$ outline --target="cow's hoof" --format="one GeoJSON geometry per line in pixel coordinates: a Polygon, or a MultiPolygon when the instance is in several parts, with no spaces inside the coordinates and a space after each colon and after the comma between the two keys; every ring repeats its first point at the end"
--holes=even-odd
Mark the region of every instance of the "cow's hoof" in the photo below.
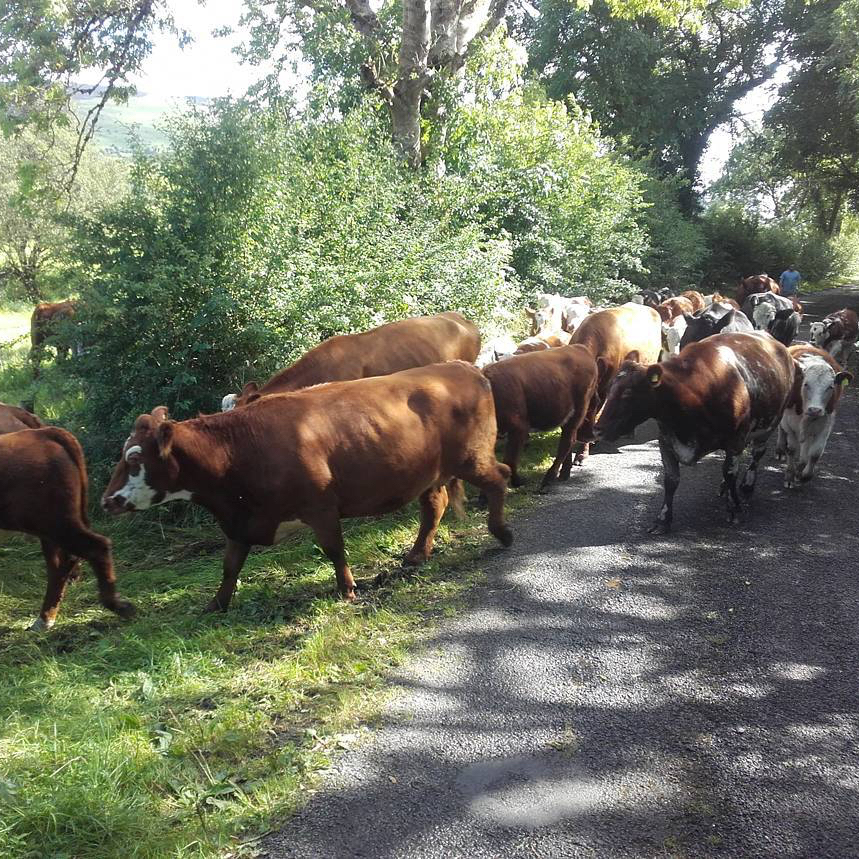
{"type": "Polygon", "coordinates": [[[509,483],[512,488],[518,488],[522,487],[525,483],[524,479],[523,479],[517,475],[511,475],[509,483]]]}
{"type": "Polygon", "coordinates": [[[227,608],[226,606],[222,606],[220,602],[216,599],[212,599],[203,610],[202,614],[207,614],[222,613],[226,612],[227,608]]]}
{"type": "Polygon", "coordinates": [[[561,471],[557,480],[565,482],[570,480],[571,474],[571,468],[566,468],[561,471]]]}
{"type": "Polygon", "coordinates": [[[774,457],[776,461],[781,462],[785,461],[786,455],[786,451],[776,450],[774,457]]]}
{"type": "Polygon", "coordinates": [[[41,632],[50,629],[54,624],[54,620],[46,621],[40,617],[32,623],[28,629],[32,632],[41,632]]]}
{"type": "Polygon", "coordinates": [[[405,555],[402,562],[404,566],[413,567],[421,565],[427,561],[428,557],[425,553],[418,551],[411,551],[405,555]]]}
{"type": "Polygon", "coordinates": [[[784,488],[787,489],[791,489],[795,488],[796,484],[791,480],[787,479],[785,479],[784,484],[784,488]]]}
{"type": "Polygon", "coordinates": [[[667,522],[656,520],[647,530],[647,532],[652,535],[665,535],[671,532],[671,524],[667,522]]]}
{"type": "Polygon", "coordinates": [[[125,600],[117,600],[111,605],[107,607],[123,619],[128,620],[132,618],[136,615],[136,607],[131,603],[125,600]]]}
{"type": "Polygon", "coordinates": [[[493,534],[505,548],[511,546],[513,542],[513,533],[509,526],[505,525],[492,531],[493,534]]]}
{"type": "Polygon", "coordinates": [[[754,492],[755,488],[755,483],[747,484],[743,483],[739,489],[740,493],[745,497],[751,496],[754,492]]]}

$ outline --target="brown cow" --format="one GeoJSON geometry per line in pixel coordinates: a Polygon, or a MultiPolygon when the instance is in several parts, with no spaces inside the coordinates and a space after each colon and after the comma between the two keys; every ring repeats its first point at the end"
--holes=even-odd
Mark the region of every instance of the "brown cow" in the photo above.
{"type": "Polygon", "coordinates": [[[742,307],[749,295],[764,292],[772,292],[776,294],[780,294],[780,288],[779,284],[765,273],[759,275],[746,277],[740,280],[737,289],[736,302],[742,307]]]}
{"type": "MultiPolygon", "coordinates": [[[[31,317],[31,343],[30,358],[33,368],[34,378],[39,376],[41,362],[44,356],[44,347],[49,340],[57,337],[62,323],[71,320],[76,315],[78,303],[74,298],[60,302],[52,303],[40,303],[34,310],[31,317]]],[[[62,360],[68,357],[70,349],[69,343],[60,339],[53,342],[57,352],[58,359],[62,360]]]]}
{"type": "MultiPolygon", "coordinates": [[[[595,360],[601,358],[597,395],[597,402],[603,402],[616,373],[629,354],[635,353],[641,361],[648,363],[658,360],[662,345],[662,328],[659,314],[653,308],[629,302],[621,306],[597,312],[587,317],[571,339],[571,345],[578,344],[586,346],[595,360]]],[[[582,465],[589,454],[590,441],[580,445],[574,461],[575,465],[582,465]]],[[[587,417],[583,433],[590,436],[598,407],[595,402],[587,417]]]]}
{"type": "Polygon", "coordinates": [[[596,435],[611,440],[626,434],[647,419],[656,418],[660,430],[659,443],[664,471],[665,501],[650,532],[668,533],[673,517],[673,501],[680,477],[679,464],[692,465],[711,452],[725,450],[723,473],[729,521],[733,521],[741,506],[737,490],[737,460],[750,442],[753,448],[752,460],[742,480],[741,491],[750,495],[755,485],[758,462],[765,453],[767,441],[778,425],[794,384],[794,361],[786,348],[766,333],[718,334],[685,347],[680,354],[658,364],[625,363],[613,384],[596,428],[596,435]]]}
{"type": "Polygon", "coordinates": [[[544,431],[560,426],[562,430],[555,459],[543,478],[542,485],[546,485],[559,477],[564,480],[569,478],[572,462],[571,451],[596,391],[598,371],[593,356],[584,346],[575,345],[515,356],[485,368],[484,373],[492,387],[499,433],[507,435],[504,463],[511,469],[511,485],[519,486],[523,483],[518,474],[519,459],[532,429],[544,431]]]}
{"type": "Polygon", "coordinates": [[[662,322],[669,325],[674,319],[693,313],[693,303],[689,298],[680,296],[667,299],[657,306],[656,310],[659,315],[662,322]]]}
{"type": "Polygon", "coordinates": [[[322,384],[296,392],[263,397],[243,408],[180,422],[168,420],[165,406],[138,417],[101,502],[111,512],[135,511],[178,498],[189,499],[211,511],[227,537],[222,584],[207,610],[227,610],[241,569],[252,544],[271,545],[284,536],[284,527],[298,519],[313,529],[320,546],[335,566],[339,591],[345,599],[354,599],[355,584],[347,564],[341,529],[341,518],[372,516],[397,510],[420,497],[421,519],[419,534],[405,562],[418,564],[429,556],[438,524],[448,503],[450,488],[455,503],[462,498],[461,477],[486,493],[489,505],[489,530],[505,547],[512,543],[512,534],[504,520],[503,506],[509,469],[495,460],[496,422],[490,384],[475,366],[457,361],[360,380],[322,384]]]}
{"type": "Polygon", "coordinates": [[[26,409],[1,403],[0,404],[0,434],[15,432],[25,429],[33,429],[40,428],[44,426],[43,422],[37,417],[26,409]]]}
{"type": "Polygon", "coordinates": [[[386,375],[403,370],[456,359],[474,362],[480,351],[479,329],[457,312],[445,312],[434,316],[416,317],[387,324],[360,333],[336,336],[326,340],[270,379],[261,387],[255,382],[248,382],[239,395],[229,394],[222,399],[222,410],[226,411],[246,404],[264,395],[294,391],[326,382],[354,380],[369,377],[386,375]]]}
{"type": "Polygon", "coordinates": [[[0,484],[0,528],[30,534],[39,537],[47,569],[48,583],[41,613],[30,629],[37,630],[47,629],[53,625],[68,582],[75,577],[80,559],[88,560],[98,579],[101,604],[125,618],[134,615],[134,607],[117,595],[110,540],[90,529],[87,511],[87,473],[82,449],[72,434],[55,426],[37,429],[27,429],[0,435],[0,469],[4,477],[0,484]]]}
{"type": "Polygon", "coordinates": [[[705,298],[702,293],[694,290],[683,291],[678,297],[685,298],[691,302],[693,309],[693,313],[703,310],[708,306],[705,298]]]}

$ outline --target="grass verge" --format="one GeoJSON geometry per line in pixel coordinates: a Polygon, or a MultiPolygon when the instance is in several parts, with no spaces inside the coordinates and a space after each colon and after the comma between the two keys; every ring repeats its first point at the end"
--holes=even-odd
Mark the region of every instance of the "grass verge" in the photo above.
{"type": "MultiPolygon", "coordinates": [[[[295,809],[336,751],[352,744],[384,700],[384,674],[429,627],[458,608],[474,583],[490,575],[499,549],[486,531],[485,514],[472,509],[463,521],[444,521],[433,560],[408,578],[398,575],[402,555],[418,530],[415,504],[394,516],[345,523],[347,548],[356,578],[366,586],[380,572],[393,575],[352,606],[336,600],[333,570],[306,531],[276,548],[255,552],[249,559],[233,606],[225,616],[199,614],[220,580],[221,531],[191,508],[182,521],[168,508],[95,525],[113,538],[121,593],[138,604],[139,616],[126,624],[99,608],[91,573],[69,590],[55,629],[35,636],[25,629],[37,612],[44,588],[44,570],[37,542],[7,535],[0,546],[0,716],[0,857],[207,857],[252,855],[255,836],[276,825],[295,809]]],[[[534,485],[556,439],[554,435],[533,438],[525,471],[534,485]]],[[[533,504],[534,494],[523,491],[510,493],[509,513],[533,504]]]]}

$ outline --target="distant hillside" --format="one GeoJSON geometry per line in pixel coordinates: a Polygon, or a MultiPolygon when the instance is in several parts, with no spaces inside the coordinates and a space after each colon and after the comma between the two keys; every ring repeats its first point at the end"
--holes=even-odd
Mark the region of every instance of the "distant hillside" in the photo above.
{"type": "MultiPolygon", "coordinates": [[[[139,92],[123,105],[109,103],[102,112],[97,126],[94,141],[99,148],[123,154],[131,154],[133,134],[146,149],[157,149],[166,145],[166,136],[159,126],[168,115],[185,107],[190,102],[203,105],[208,99],[196,97],[177,97],[163,98],[139,92]]],[[[73,102],[77,112],[82,115],[96,104],[100,96],[96,93],[88,97],[76,97],[73,102]]]]}

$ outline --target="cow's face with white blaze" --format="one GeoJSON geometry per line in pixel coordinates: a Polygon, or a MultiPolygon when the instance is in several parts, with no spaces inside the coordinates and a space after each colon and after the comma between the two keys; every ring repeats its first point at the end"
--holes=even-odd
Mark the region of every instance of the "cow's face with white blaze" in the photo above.
{"type": "Polygon", "coordinates": [[[819,348],[822,348],[826,340],[828,327],[825,322],[812,322],[810,325],[810,337],[811,343],[819,348]]]}
{"type": "Polygon", "coordinates": [[[753,323],[756,329],[767,331],[776,317],[776,308],[772,303],[765,301],[761,301],[754,306],[753,315],[753,323]]]}
{"type": "Polygon", "coordinates": [[[154,505],[177,499],[190,499],[191,493],[178,487],[179,465],[173,453],[174,423],[167,418],[167,407],[159,406],[149,414],[141,415],[135,423],[134,429],[123,446],[122,456],[115,468],[109,484],[102,497],[102,506],[107,512],[115,513],[142,511],[154,505]]]}
{"type": "Polygon", "coordinates": [[[801,375],[799,408],[804,416],[811,419],[819,418],[833,413],[842,391],[852,380],[852,374],[846,371],[836,372],[830,364],[822,358],[813,357],[801,361],[798,365],[798,376],[801,375]]]}

